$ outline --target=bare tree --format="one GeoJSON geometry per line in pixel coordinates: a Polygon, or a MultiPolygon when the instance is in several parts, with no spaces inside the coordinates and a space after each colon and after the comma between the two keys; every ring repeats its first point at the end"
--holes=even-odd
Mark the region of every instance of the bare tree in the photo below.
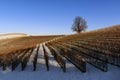
{"type": "Polygon", "coordinates": [[[72,26],[72,30],[77,32],[78,33],[82,32],[80,31],[85,31],[87,27],[87,22],[85,21],[86,20],[81,17],[77,16],[74,21],[73,25],[72,26]]]}

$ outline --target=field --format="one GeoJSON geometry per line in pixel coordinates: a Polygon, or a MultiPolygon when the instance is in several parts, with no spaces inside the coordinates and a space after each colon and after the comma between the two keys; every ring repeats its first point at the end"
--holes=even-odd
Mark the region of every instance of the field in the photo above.
{"type": "MultiPolygon", "coordinates": [[[[112,65],[120,67],[120,26],[116,26],[108,28],[107,28],[90,32],[77,34],[78,35],[73,35],[67,36],[63,38],[50,42],[46,43],[46,47],[47,45],[53,53],[52,49],[60,54],[61,58],[64,57],[67,59],[77,67],[80,71],[85,72],[86,72],[86,62],[89,63],[95,67],[96,67],[101,70],[105,72],[107,72],[108,68],[108,64],[112,64],[112,65]]],[[[62,64],[61,66],[63,66],[62,64]]]]}
{"type": "Polygon", "coordinates": [[[17,55],[21,55],[22,52],[25,53],[30,50],[35,48],[37,44],[39,44],[45,41],[47,41],[56,37],[59,37],[57,36],[25,36],[27,37],[14,38],[10,39],[0,40],[0,53],[1,51],[0,56],[0,61],[1,65],[8,65],[8,67],[11,63],[11,60],[15,58],[13,57],[19,56],[17,55]]]}
{"type": "MultiPolygon", "coordinates": [[[[32,68],[30,67],[33,71],[38,71],[37,65],[42,64],[41,66],[44,65],[46,65],[46,70],[49,71],[50,71],[50,67],[51,59],[54,58],[58,64],[57,67],[59,66],[60,67],[62,71],[67,73],[69,70],[67,72],[68,65],[72,63],[77,69],[75,70],[79,70],[79,71],[84,74],[88,72],[87,71],[91,70],[89,66],[93,65],[92,66],[96,69],[95,70],[97,69],[101,71],[100,74],[106,72],[106,73],[110,71],[111,72],[109,76],[112,75],[113,70],[115,71],[117,72],[117,75],[112,76],[113,78],[111,79],[115,79],[120,78],[118,75],[120,72],[120,25],[118,25],[116,26],[110,27],[93,31],[87,32],[83,32],[79,34],[76,34],[64,36],[28,36],[24,37],[1,40],[0,41],[0,66],[1,66],[3,71],[7,70],[8,68],[13,71],[18,68],[17,67],[21,68],[21,71],[25,71],[25,70],[27,66],[32,66],[32,68]],[[40,62],[44,62],[44,64],[38,62],[43,59],[46,61],[42,61],[40,62]],[[112,68],[109,68],[109,66],[112,66],[112,68]],[[112,71],[109,69],[113,69],[112,71]],[[30,65],[27,64],[31,63],[30,64],[30,65]],[[117,69],[115,70],[113,68],[117,69]],[[21,63],[21,67],[20,65],[21,63]]],[[[106,80],[108,80],[108,79],[104,79],[106,77],[103,77],[102,79],[106,80]]],[[[56,63],[53,63],[54,67],[56,63]]],[[[83,79],[86,80],[90,80],[88,79],[83,79]]],[[[77,80],[80,80],[78,79],[74,78],[77,80]]],[[[62,74],[64,73],[59,72],[62,74]]],[[[94,75],[93,73],[92,77],[94,75]]]]}

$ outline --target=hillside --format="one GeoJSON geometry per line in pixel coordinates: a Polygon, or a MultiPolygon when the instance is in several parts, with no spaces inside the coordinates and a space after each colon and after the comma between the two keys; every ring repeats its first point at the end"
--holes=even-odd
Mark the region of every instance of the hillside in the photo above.
{"type": "Polygon", "coordinates": [[[2,80],[8,80],[6,79],[17,80],[34,80],[32,79],[39,80],[64,80],[62,79],[69,80],[116,80],[120,78],[119,73],[120,75],[120,25],[116,25],[118,26],[114,26],[106,28],[83,33],[64,36],[57,36],[59,35],[53,36],[27,36],[23,37],[0,40],[0,63],[1,67],[0,76],[2,80]]]}
{"type": "Polygon", "coordinates": [[[19,37],[23,37],[28,36],[27,34],[19,33],[12,33],[8,34],[0,34],[0,41],[2,39],[6,39],[19,37]]]}

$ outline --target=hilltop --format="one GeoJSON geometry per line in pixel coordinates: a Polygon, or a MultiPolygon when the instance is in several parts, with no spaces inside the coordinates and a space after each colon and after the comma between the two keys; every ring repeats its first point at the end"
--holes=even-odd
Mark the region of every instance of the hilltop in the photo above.
{"type": "Polygon", "coordinates": [[[8,34],[0,34],[0,39],[6,39],[19,37],[24,37],[29,35],[22,33],[10,33],[8,34]]]}

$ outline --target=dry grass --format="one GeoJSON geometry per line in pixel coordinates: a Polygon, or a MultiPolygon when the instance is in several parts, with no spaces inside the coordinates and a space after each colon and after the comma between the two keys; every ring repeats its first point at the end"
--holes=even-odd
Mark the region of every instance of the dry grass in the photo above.
{"type": "MultiPolygon", "coordinates": [[[[79,56],[83,58],[83,60],[85,60],[87,62],[100,69],[103,71],[107,71],[107,63],[109,63],[113,65],[118,66],[120,67],[120,25],[116,25],[118,26],[114,26],[98,30],[87,32],[82,33],[78,34],[70,35],[67,36],[52,42],[47,43],[55,48],[57,48],[60,53],[64,53],[61,55],[69,54],[65,56],[72,59],[70,60],[74,62],[74,60],[77,61],[80,59],[77,60],[77,57],[79,57],[79,56]],[[76,57],[72,57],[75,56],[76,55],[78,56],[76,57]],[[71,55],[70,53],[71,51],[71,55]]],[[[76,64],[80,64],[80,62],[76,62],[76,64]]],[[[83,65],[79,66],[77,67],[83,67],[81,66],[83,65]]]]}
{"type": "Polygon", "coordinates": [[[36,47],[36,45],[41,43],[52,39],[56,37],[59,37],[57,36],[27,36],[25,37],[19,38],[15,38],[3,40],[0,40],[0,55],[3,55],[11,53],[15,53],[16,51],[25,49],[29,48],[36,47]]]}

